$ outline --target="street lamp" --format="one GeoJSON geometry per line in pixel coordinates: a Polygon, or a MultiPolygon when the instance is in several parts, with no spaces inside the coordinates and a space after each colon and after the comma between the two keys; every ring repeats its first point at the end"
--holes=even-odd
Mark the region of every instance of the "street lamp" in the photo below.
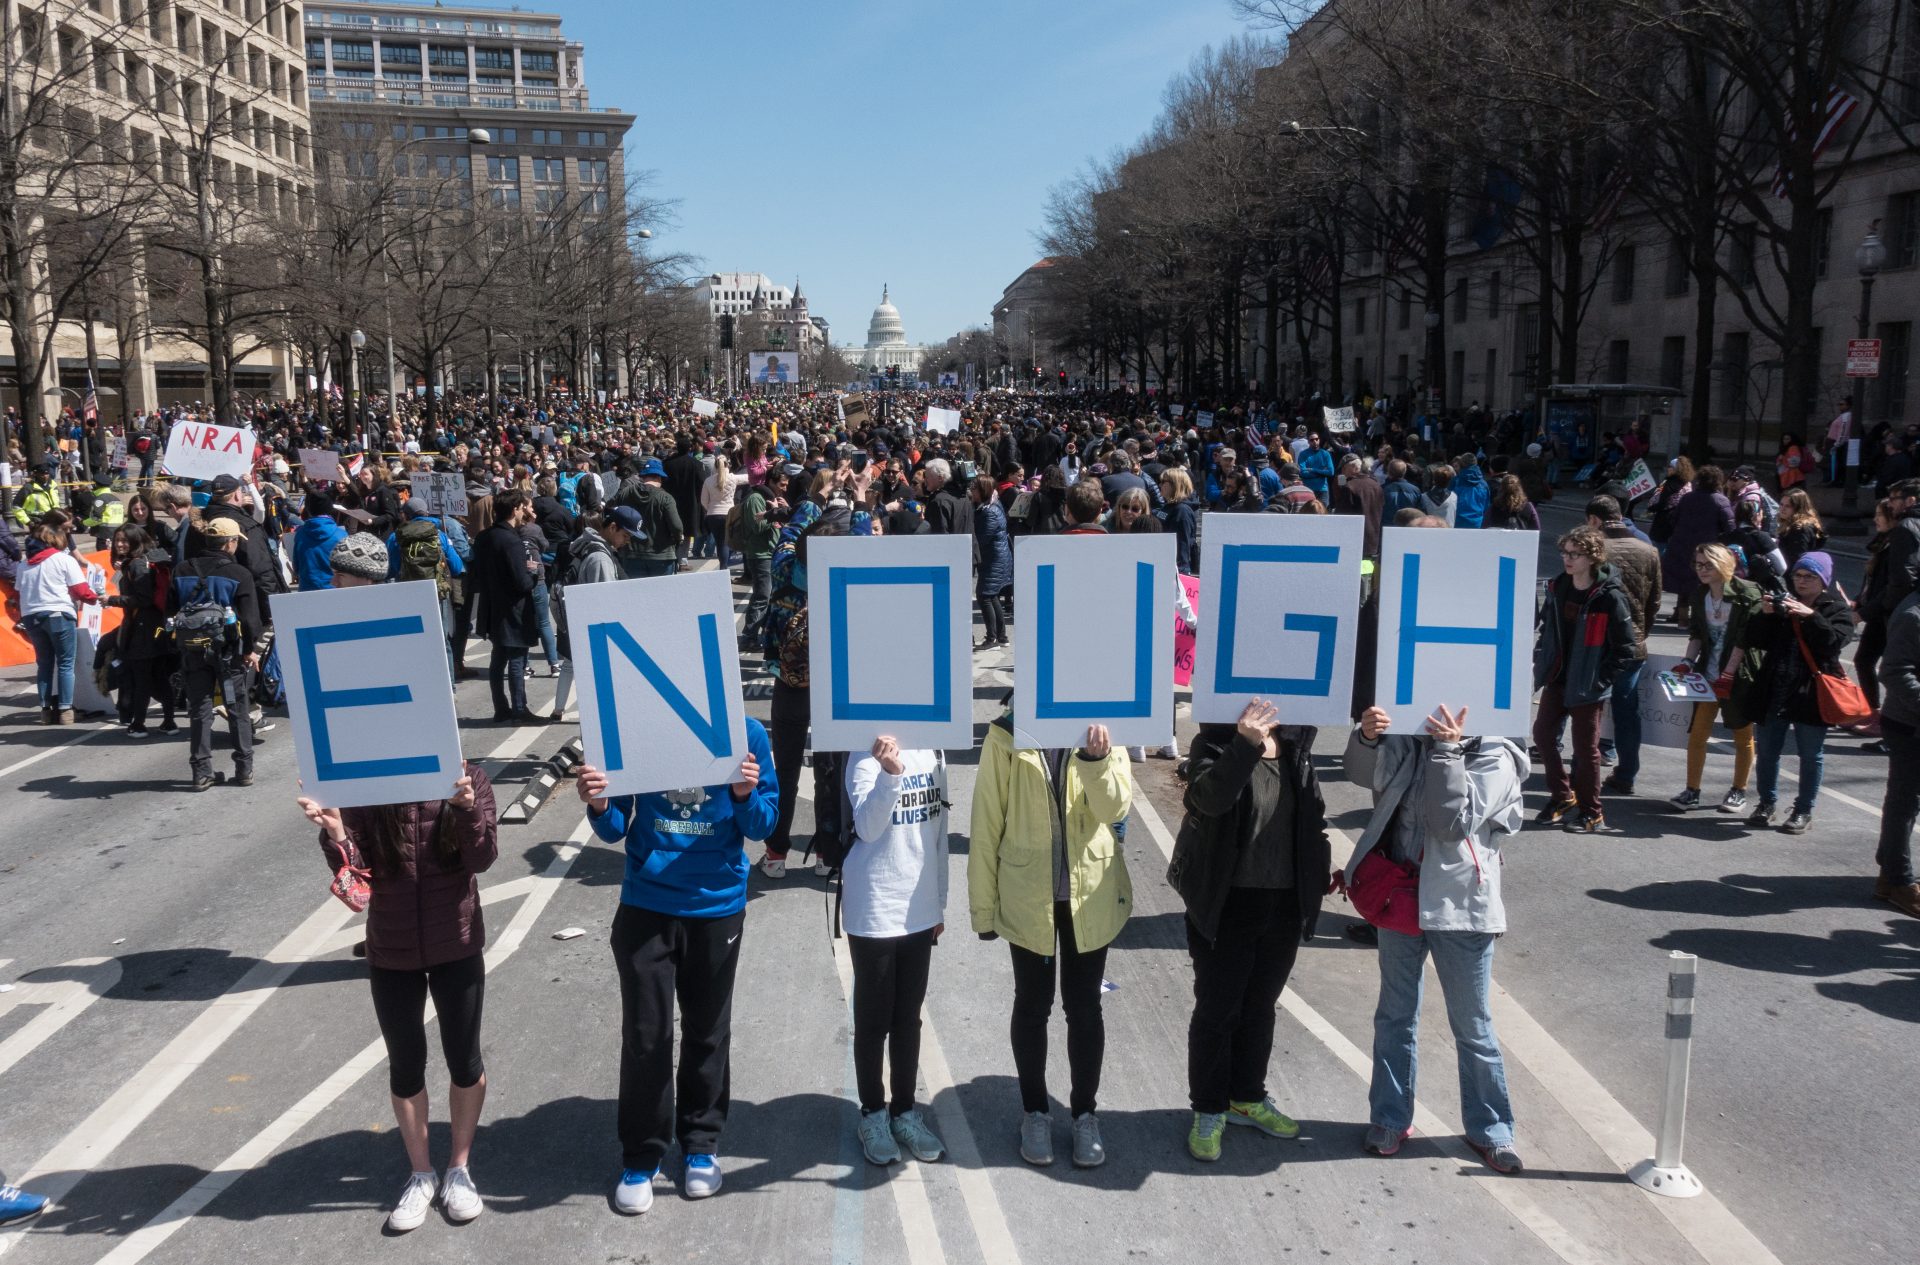
{"type": "Polygon", "coordinates": [[[362,393],[360,368],[361,354],[367,343],[367,335],[360,328],[354,328],[349,337],[352,353],[349,366],[351,392],[363,439],[363,447],[370,447],[367,442],[368,428],[365,401],[362,393]]]}
{"type": "MultiPolygon", "coordinates": [[[[1869,379],[1863,378],[1854,394],[1845,460],[1846,468],[1842,510],[1842,517],[1858,522],[1858,507],[1860,448],[1865,433],[1864,414],[1869,379]]],[[[1867,234],[1856,249],[1855,260],[1861,283],[1861,302],[1858,320],[1858,338],[1870,338],[1871,294],[1875,277],[1886,261],[1886,249],[1878,234],[1880,221],[1876,219],[1870,224],[1867,234]]]]}

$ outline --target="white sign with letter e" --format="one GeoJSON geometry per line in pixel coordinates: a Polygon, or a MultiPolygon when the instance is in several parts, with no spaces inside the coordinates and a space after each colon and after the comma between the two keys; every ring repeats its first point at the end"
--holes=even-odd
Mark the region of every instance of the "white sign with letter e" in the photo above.
{"type": "Polygon", "coordinates": [[[1375,703],[1390,714],[1395,733],[1423,734],[1425,720],[1444,705],[1454,712],[1468,708],[1465,734],[1525,737],[1531,730],[1532,660],[1538,531],[1468,531],[1389,527],[1383,533],[1375,703]]]}
{"type": "Polygon", "coordinates": [[[256,441],[251,429],[224,426],[208,422],[181,420],[174,423],[169,432],[165,450],[164,462],[167,473],[177,478],[209,480],[224,474],[243,480],[251,470],[256,441]]]}
{"type": "Polygon", "coordinates": [[[580,691],[580,718],[586,763],[606,773],[609,796],[711,786],[731,782],[748,751],[730,581],[724,571],[704,572],[569,586],[564,597],[580,691]]]}
{"type": "Polygon", "coordinates": [[[1350,720],[1365,526],[1358,517],[1278,514],[1209,514],[1201,542],[1199,632],[1195,661],[1192,713],[1196,723],[1236,721],[1247,703],[1257,697],[1276,705],[1283,725],[1345,725],[1350,720]]]}
{"type": "Polygon", "coordinates": [[[273,615],[285,680],[298,768],[305,794],[326,807],[345,807],[404,803],[447,798],[463,772],[463,758],[438,593],[433,583],[418,581],[274,595],[273,615]]]}
{"type": "Polygon", "coordinates": [[[971,537],[925,535],[890,537],[822,537],[809,542],[808,567],[812,746],[817,751],[866,751],[881,734],[893,735],[905,749],[970,749],[973,743],[971,632],[971,537]]]}
{"type": "Polygon", "coordinates": [[[1021,617],[1015,625],[1014,741],[1018,748],[1080,747],[1089,724],[1107,725],[1113,745],[1163,745],[1173,736],[1173,704],[1174,540],[1170,534],[1043,536],[1023,538],[1015,559],[1015,605],[1021,617]]]}

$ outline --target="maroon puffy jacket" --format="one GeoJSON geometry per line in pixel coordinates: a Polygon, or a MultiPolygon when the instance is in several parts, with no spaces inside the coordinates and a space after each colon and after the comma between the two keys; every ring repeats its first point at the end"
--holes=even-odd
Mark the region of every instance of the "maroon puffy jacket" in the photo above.
{"type": "MultiPolygon", "coordinates": [[[[475,875],[490,868],[497,856],[496,806],[490,781],[480,767],[469,761],[464,770],[474,783],[474,808],[461,810],[442,799],[399,806],[403,863],[398,873],[375,872],[370,879],[372,896],[367,913],[367,960],[372,967],[395,970],[419,970],[469,957],[485,948],[485,930],[475,875]],[[434,829],[443,813],[459,852],[454,868],[445,868],[434,854],[434,829]]],[[[387,808],[345,808],[340,811],[348,842],[363,839],[374,815],[387,808]]],[[[323,829],[320,840],[330,870],[344,862],[344,849],[330,840],[323,829]]]]}

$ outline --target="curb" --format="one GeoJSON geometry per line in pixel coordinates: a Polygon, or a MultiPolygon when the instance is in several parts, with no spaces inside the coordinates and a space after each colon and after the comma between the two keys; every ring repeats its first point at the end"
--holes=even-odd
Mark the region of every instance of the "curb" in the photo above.
{"type": "Polygon", "coordinates": [[[577,737],[571,740],[552,756],[518,796],[501,811],[498,820],[503,825],[527,824],[544,807],[561,781],[583,762],[584,756],[581,740],[577,737]]]}

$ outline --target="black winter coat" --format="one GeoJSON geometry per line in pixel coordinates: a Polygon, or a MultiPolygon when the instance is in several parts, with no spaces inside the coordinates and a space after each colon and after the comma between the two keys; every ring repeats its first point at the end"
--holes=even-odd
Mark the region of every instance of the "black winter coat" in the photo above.
{"type": "MultiPolygon", "coordinates": [[[[1260,748],[1240,738],[1232,726],[1208,724],[1192,740],[1187,767],[1189,780],[1184,800],[1186,809],[1167,874],[1168,884],[1181,896],[1193,925],[1210,941],[1217,935],[1220,917],[1240,867],[1240,857],[1253,835],[1251,776],[1260,757],[1260,748]]],[[[1315,729],[1283,726],[1278,732],[1282,760],[1291,775],[1294,810],[1294,889],[1299,905],[1303,942],[1312,939],[1332,866],[1324,801],[1310,758],[1315,729]]]]}
{"type": "Polygon", "coordinates": [[[508,649],[527,649],[538,642],[538,623],[532,595],[539,572],[528,569],[529,546],[516,529],[497,523],[475,538],[470,575],[481,604],[476,623],[495,646],[508,649]]]}
{"type": "Polygon", "coordinates": [[[1534,688],[1549,688],[1559,679],[1566,707],[1589,705],[1607,699],[1619,674],[1632,669],[1637,657],[1637,635],[1631,605],[1610,563],[1599,566],[1594,583],[1584,593],[1574,588],[1571,577],[1563,573],[1551,581],[1541,615],[1534,661],[1534,688]],[[1561,607],[1570,602],[1577,606],[1571,644],[1562,645],[1561,607]]]}
{"type": "Polygon", "coordinates": [[[1794,723],[1824,725],[1812,689],[1812,674],[1801,648],[1802,637],[1812,658],[1827,674],[1844,674],[1839,654],[1853,636],[1854,627],[1848,605],[1830,588],[1814,602],[1811,616],[1797,617],[1762,610],[1747,622],[1745,644],[1765,649],[1766,657],[1758,683],[1759,706],[1754,711],[1754,719],[1762,721],[1784,717],[1794,723]]]}

